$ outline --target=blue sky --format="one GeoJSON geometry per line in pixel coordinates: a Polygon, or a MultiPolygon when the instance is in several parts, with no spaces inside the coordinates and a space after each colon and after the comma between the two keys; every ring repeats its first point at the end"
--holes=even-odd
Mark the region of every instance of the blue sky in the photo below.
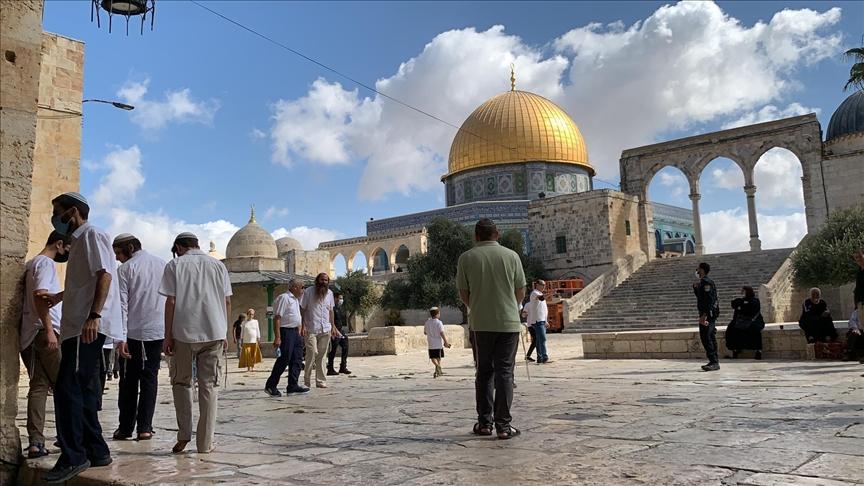
{"type": "MultiPolygon", "coordinates": [[[[100,201],[94,219],[111,230],[142,232],[145,245],[164,247],[174,232],[189,227],[223,248],[233,230],[247,222],[249,205],[255,203],[260,223],[278,235],[291,234],[311,248],[322,239],[365,234],[364,221],[443,206],[442,175],[453,128],[377,98],[374,94],[218,18],[188,1],[158,1],[155,30],[139,35],[134,19],[126,37],[123,19],[116,17],[113,33],[90,22],[90,2],[47,1],[43,28],[86,42],[84,98],[125,99],[139,107],[131,113],[100,105],[84,105],[81,191],[100,201]]],[[[313,3],[205,1],[221,13],[387,93],[457,124],[484,100],[508,88],[508,63],[516,61],[518,87],[549,97],[566,109],[581,128],[601,178],[617,182],[617,158],[623,148],[718,129],[738,122],[764,120],[816,111],[824,130],[832,112],[848,93],[841,92],[849,68],[839,53],[861,41],[864,7],[860,2],[734,2],[674,4],[655,2],[449,2],[313,3]]],[[[760,207],[767,246],[791,246],[803,233],[803,207],[795,193],[796,165],[780,152],[757,178],[757,185],[771,192],[760,207]]],[[[717,231],[705,234],[709,250],[745,249],[737,228],[742,224],[744,197],[728,162],[715,161],[703,175],[703,215],[717,231]]],[[[652,182],[652,199],[686,206],[689,202],[673,171],[652,182]]]]}

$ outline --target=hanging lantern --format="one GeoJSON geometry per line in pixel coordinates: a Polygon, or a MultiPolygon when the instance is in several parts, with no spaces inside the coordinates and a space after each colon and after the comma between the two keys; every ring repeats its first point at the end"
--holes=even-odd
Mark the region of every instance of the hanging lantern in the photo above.
{"type": "Polygon", "coordinates": [[[95,19],[97,23],[97,27],[101,27],[100,10],[104,10],[108,13],[109,25],[109,34],[112,29],[113,14],[123,15],[126,19],[126,30],[127,36],[129,31],[129,21],[131,17],[137,16],[141,16],[141,26],[140,31],[143,36],[144,25],[149,12],[150,16],[151,32],[154,26],[156,0],[91,0],[91,22],[93,21],[95,12],[95,19]]]}

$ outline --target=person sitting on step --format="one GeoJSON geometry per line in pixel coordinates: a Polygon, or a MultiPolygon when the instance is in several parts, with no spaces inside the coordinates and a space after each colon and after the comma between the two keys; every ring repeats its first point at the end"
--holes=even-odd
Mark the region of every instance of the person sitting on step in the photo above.
{"type": "Polygon", "coordinates": [[[810,298],[803,303],[802,309],[802,313],[799,319],[799,325],[804,333],[808,343],[825,342],[835,342],[838,338],[838,334],[834,326],[832,317],[827,304],[821,297],[821,290],[813,287],[810,291],[810,298]]]}

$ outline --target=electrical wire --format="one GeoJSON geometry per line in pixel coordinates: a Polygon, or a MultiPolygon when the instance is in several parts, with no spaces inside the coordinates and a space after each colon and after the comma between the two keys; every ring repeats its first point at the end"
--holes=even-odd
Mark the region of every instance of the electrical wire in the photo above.
{"type": "MultiPolygon", "coordinates": [[[[203,9],[227,22],[236,26],[262,39],[326,70],[369,91],[411,110],[435,120],[457,130],[457,132],[464,132],[484,141],[504,148],[519,153],[519,147],[509,147],[493,140],[490,140],[424,110],[385,93],[353,77],[323,63],[277,40],[202,4],[196,0],[188,0],[193,4],[203,9]]],[[[618,188],[621,185],[593,177],[594,179],[618,188]]]]}

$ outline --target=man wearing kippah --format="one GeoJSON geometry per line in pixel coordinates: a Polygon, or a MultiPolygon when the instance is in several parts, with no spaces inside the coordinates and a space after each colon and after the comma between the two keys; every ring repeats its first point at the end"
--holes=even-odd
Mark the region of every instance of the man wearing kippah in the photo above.
{"type": "Polygon", "coordinates": [[[216,421],[219,379],[222,364],[220,359],[227,346],[226,336],[231,310],[230,296],[232,292],[228,271],[223,264],[200,249],[197,236],[191,233],[185,232],[178,235],[173,243],[172,252],[177,257],[166,264],[159,292],[166,297],[165,308],[165,336],[162,349],[171,359],[169,368],[178,428],[177,441],[172,450],[176,455],[184,451],[192,436],[192,395],[193,361],[196,365],[198,390],[199,416],[196,434],[197,452],[202,453],[212,452],[216,421]]]}
{"type": "Polygon", "coordinates": [[[57,435],[62,452],[53,469],[42,476],[47,484],[61,483],[69,480],[90,467],[108,466],[112,461],[108,447],[103,438],[97,410],[101,390],[99,377],[102,346],[107,338],[118,344],[119,353],[125,357],[125,334],[122,321],[116,263],[111,247],[111,240],[107,233],[88,223],[90,206],[82,195],[73,192],[61,195],[52,200],[53,209],[52,224],[57,232],[70,237],[71,242],[65,282],[65,290],[56,294],[39,294],[52,306],[63,302],[60,332],[61,346],[61,360],[54,392],[57,435]]]}
{"type": "Polygon", "coordinates": [[[458,261],[456,278],[461,300],[469,310],[469,327],[475,347],[476,367],[475,391],[478,420],[473,429],[473,434],[491,437],[493,424],[499,439],[509,439],[520,435],[520,431],[512,426],[510,410],[513,398],[513,372],[521,328],[519,306],[525,295],[526,280],[519,255],[498,244],[499,231],[492,220],[483,218],[475,226],[475,247],[461,255],[458,261]]]}
{"type": "Polygon", "coordinates": [[[165,297],[158,292],[166,263],[162,259],[143,250],[140,240],[132,234],[124,233],[115,237],[112,246],[117,260],[122,263],[118,270],[122,317],[127,336],[126,348],[130,355],[130,359],[120,358],[120,379],[118,396],[119,424],[113,435],[114,440],[130,439],[137,424],[137,437],[138,441],[151,439],[153,433],[152,420],[156,403],[159,371],[164,333],[164,321],[165,297]]]}

